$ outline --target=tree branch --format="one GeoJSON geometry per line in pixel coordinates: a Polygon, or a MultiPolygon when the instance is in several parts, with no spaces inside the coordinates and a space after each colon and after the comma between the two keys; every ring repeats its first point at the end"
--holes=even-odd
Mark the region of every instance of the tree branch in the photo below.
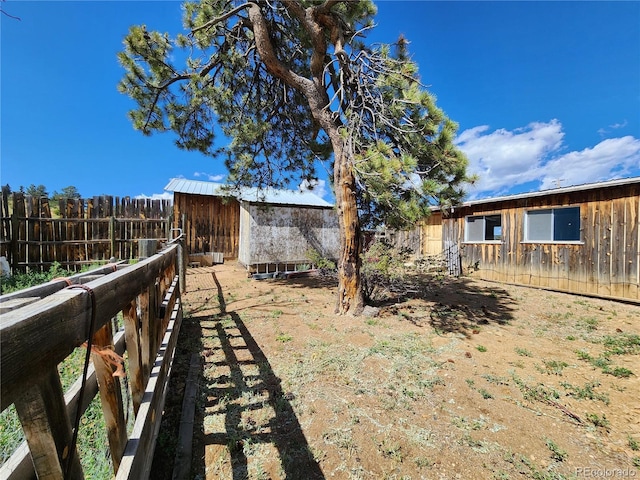
{"type": "Polygon", "coordinates": [[[321,13],[326,13],[330,11],[333,7],[333,6],[338,4],[341,3],[347,3],[345,2],[349,0],[326,0],[324,3],[316,7],[316,10],[321,13]]]}
{"type": "Polygon", "coordinates": [[[6,12],[1,8],[0,9],[0,13],[1,13],[8,17],[16,20],[21,21],[21,18],[16,16],[11,15],[6,12]]]}
{"type": "MultiPolygon", "coordinates": [[[[254,3],[250,3],[248,8],[249,14],[249,18],[253,26],[253,30],[256,48],[262,60],[270,73],[281,79],[291,86],[298,89],[304,89],[308,88],[310,80],[295,73],[285,66],[277,57],[269,33],[269,29],[265,19],[259,6],[254,3]]],[[[287,2],[288,4],[297,2],[287,2]]]]}
{"type": "Polygon", "coordinates": [[[211,27],[216,24],[224,21],[241,11],[250,7],[257,4],[252,2],[248,2],[239,6],[220,16],[215,18],[196,28],[192,29],[189,35],[192,36],[196,33],[200,31],[211,27]]]}
{"type": "MultiPolygon", "coordinates": [[[[16,20],[21,21],[21,18],[16,16],[11,15],[5,11],[3,10],[5,9],[0,8],[0,13],[8,17],[16,20]]],[[[0,0],[0,1],[4,2],[7,0],[0,0]]]]}

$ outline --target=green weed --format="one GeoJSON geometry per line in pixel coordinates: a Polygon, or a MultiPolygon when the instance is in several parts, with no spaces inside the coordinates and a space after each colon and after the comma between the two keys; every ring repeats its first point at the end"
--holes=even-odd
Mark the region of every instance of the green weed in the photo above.
{"type": "Polygon", "coordinates": [[[623,367],[610,367],[610,357],[616,355],[635,355],[640,354],[640,335],[634,334],[623,333],[613,336],[605,336],[601,341],[605,348],[605,350],[601,356],[595,359],[590,359],[593,365],[602,369],[603,373],[615,376],[621,378],[627,378],[634,374],[632,371],[623,367]]]}
{"type": "Polygon", "coordinates": [[[568,455],[566,451],[560,448],[554,441],[547,438],[545,442],[551,453],[551,458],[556,461],[562,462],[566,459],[568,455]]]}
{"type": "Polygon", "coordinates": [[[597,393],[593,390],[601,384],[598,382],[594,382],[586,383],[583,387],[575,386],[565,382],[559,384],[564,388],[569,391],[568,395],[572,396],[578,399],[599,400],[609,406],[609,396],[605,393],[597,393]]]}
{"type": "Polygon", "coordinates": [[[509,385],[509,379],[505,377],[496,376],[491,374],[482,374],[481,377],[485,379],[487,382],[492,383],[498,385],[509,385]]]}
{"type": "Polygon", "coordinates": [[[609,374],[616,377],[623,378],[627,378],[633,375],[634,375],[632,371],[624,367],[615,367],[615,368],[604,371],[604,373],[609,374]]]}
{"type": "Polygon", "coordinates": [[[624,333],[616,336],[606,336],[602,339],[602,343],[605,347],[607,356],[614,355],[640,354],[640,335],[634,334],[626,334],[624,333]]]}
{"type": "Polygon", "coordinates": [[[596,330],[598,325],[598,321],[596,318],[592,317],[586,317],[588,318],[583,318],[578,321],[578,325],[584,328],[589,331],[591,331],[596,330]]]}
{"type": "Polygon", "coordinates": [[[395,441],[385,438],[377,447],[384,457],[392,458],[398,462],[402,462],[403,458],[403,454],[401,444],[395,441]]]}
{"type": "Polygon", "coordinates": [[[280,342],[285,343],[289,342],[293,340],[293,338],[291,335],[283,333],[279,333],[276,337],[276,340],[280,342]]]}
{"type": "Polygon", "coordinates": [[[542,384],[539,384],[534,387],[528,385],[516,375],[512,373],[512,378],[514,382],[519,388],[525,400],[532,401],[539,401],[546,402],[552,399],[556,400],[560,398],[560,393],[556,390],[552,388],[549,388],[542,384]]]}
{"type": "Polygon", "coordinates": [[[586,416],[587,420],[594,425],[594,426],[603,428],[608,430],[610,423],[605,414],[604,413],[601,417],[597,414],[593,413],[588,413],[586,416]]]}
{"type": "Polygon", "coordinates": [[[521,356],[532,357],[533,355],[530,351],[524,348],[522,348],[516,347],[515,350],[516,353],[521,356]]]}
{"type": "Polygon", "coordinates": [[[478,391],[481,395],[483,399],[490,399],[494,398],[492,394],[485,389],[484,388],[480,388],[478,391]]]}
{"type": "Polygon", "coordinates": [[[431,467],[432,466],[434,462],[428,458],[426,457],[416,457],[414,460],[415,465],[420,469],[427,468],[431,467]]]}
{"type": "Polygon", "coordinates": [[[565,361],[548,360],[543,360],[544,365],[546,373],[549,374],[562,375],[562,370],[569,365],[565,361]]]}

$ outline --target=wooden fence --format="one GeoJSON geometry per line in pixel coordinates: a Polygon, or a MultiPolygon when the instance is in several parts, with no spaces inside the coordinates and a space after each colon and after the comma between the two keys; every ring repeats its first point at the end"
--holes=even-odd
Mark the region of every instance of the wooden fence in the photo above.
{"type": "Polygon", "coordinates": [[[99,389],[115,479],[147,479],[159,428],[174,353],[182,318],[180,290],[184,288],[184,242],[181,236],[161,252],[132,266],[109,265],[96,272],[55,280],[44,285],[0,297],[0,305],[4,310],[0,327],[1,407],[3,411],[13,404],[20,419],[26,440],[0,468],[0,479],[34,478],[61,479],[80,479],[85,477],[73,440],[74,425],[82,427],[80,419],[89,403],[99,389]],[[90,337],[93,367],[85,382],[82,377],[64,394],[57,366],[90,337]],[[120,377],[112,375],[119,370],[110,362],[109,357],[125,371],[136,420],[131,433],[127,432],[125,419],[127,406],[123,400],[120,377]],[[113,334],[112,319],[122,312],[124,327],[113,334]]]}
{"type": "Polygon", "coordinates": [[[126,197],[99,196],[88,199],[65,199],[59,201],[57,215],[53,215],[51,206],[47,197],[32,197],[19,192],[9,193],[3,189],[0,207],[0,255],[5,256],[13,270],[47,269],[54,261],[68,268],[76,268],[84,264],[108,260],[113,257],[117,259],[131,259],[139,257],[138,239],[168,240],[171,226],[172,207],[170,200],[133,199],[126,197]]]}

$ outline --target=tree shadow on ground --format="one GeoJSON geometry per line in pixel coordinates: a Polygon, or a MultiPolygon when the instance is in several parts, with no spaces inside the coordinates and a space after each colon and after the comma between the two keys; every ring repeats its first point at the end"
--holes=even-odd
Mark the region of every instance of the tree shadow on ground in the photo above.
{"type": "Polygon", "coordinates": [[[480,282],[468,277],[444,277],[436,275],[421,274],[411,276],[404,286],[404,290],[399,289],[391,293],[377,305],[392,314],[404,313],[399,316],[418,325],[430,325],[438,334],[457,333],[468,337],[480,327],[488,325],[507,325],[513,320],[516,301],[500,284],[491,284],[480,282]]]}
{"type": "MultiPolygon", "coordinates": [[[[514,318],[513,312],[516,301],[500,284],[477,281],[470,277],[456,277],[433,274],[410,274],[400,280],[380,285],[375,291],[373,298],[369,303],[379,310],[379,315],[398,315],[401,320],[410,322],[418,326],[431,326],[438,334],[457,333],[468,337],[477,329],[484,325],[508,325],[514,318]]],[[[337,278],[328,276],[271,280],[292,288],[334,288],[337,284],[337,278]]]]}
{"type": "MultiPolygon", "coordinates": [[[[196,412],[195,425],[201,426],[194,434],[194,449],[192,457],[192,477],[201,478],[216,472],[221,478],[246,479],[269,473],[288,479],[321,479],[325,478],[312,453],[291,403],[294,395],[284,391],[267,358],[237,312],[227,308],[220,283],[213,272],[217,293],[211,297],[208,308],[198,305],[191,311],[187,311],[185,317],[188,321],[185,340],[192,349],[205,357],[200,379],[200,392],[196,412]],[[216,299],[219,313],[211,314],[216,299]]],[[[171,436],[177,434],[181,401],[167,401],[159,443],[150,478],[171,478],[172,465],[168,459],[157,458],[169,453],[171,446],[171,436]]],[[[184,391],[184,381],[176,380],[170,389],[174,396],[184,391]]],[[[171,377],[184,380],[185,374],[179,370],[182,362],[176,358],[176,369],[171,377]]]]}

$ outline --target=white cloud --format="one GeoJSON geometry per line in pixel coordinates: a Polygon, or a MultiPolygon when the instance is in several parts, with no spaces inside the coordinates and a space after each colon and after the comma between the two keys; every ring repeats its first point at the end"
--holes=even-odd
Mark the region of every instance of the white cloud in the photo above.
{"type": "Polygon", "coordinates": [[[456,139],[456,143],[469,159],[469,172],[479,176],[479,181],[470,191],[471,197],[495,195],[507,193],[519,185],[531,182],[538,182],[541,189],[581,184],[636,174],[640,164],[640,140],[630,136],[604,140],[591,148],[565,153],[566,147],[563,142],[564,134],[561,123],[555,119],[548,122],[534,122],[524,127],[512,131],[501,129],[490,132],[488,126],[481,126],[463,131],[456,139]]]}
{"type": "Polygon", "coordinates": [[[218,182],[224,179],[226,175],[222,174],[210,174],[206,172],[194,172],[193,176],[197,178],[202,177],[206,178],[208,180],[206,181],[218,182]]]}
{"type": "Polygon", "coordinates": [[[562,179],[562,185],[576,185],[636,174],[633,170],[640,167],[640,140],[630,136],[608,139],[604,140],[593,147],[567,153],[551,160],[544,165],[541,178],[541,189],[554,188],[554,179],[562,179]]]}
{"type": "Polygon", "coordinates": [[[308,180],[304,180],[298,187],[299,191],[310,191],[319,197],[323,198],[329,193],[327,188],[326,181],[322,179],[317,179],[310,182],[308,180]]]}
{"type": "Polygon", "coordinates": [[[165,199],[172,200],[173,198],[173,193],[164,191],[166,192],[164,192],[159,194],[157,193],[151,195],[141,194],[135,196],[134,198],[139,199],[149,199],[154,200],[165,199]]]}
{"type": "Polygon", "coordinates": [[[606,128],[602,128],[598,129],[597,133],[602,136],[604,137],[604,136],[609,134],[611,130],[615,130],[626,127],[628,124],[626,118],[623,122],[619,123],[615,123],[610,125],[606,128]]]}

